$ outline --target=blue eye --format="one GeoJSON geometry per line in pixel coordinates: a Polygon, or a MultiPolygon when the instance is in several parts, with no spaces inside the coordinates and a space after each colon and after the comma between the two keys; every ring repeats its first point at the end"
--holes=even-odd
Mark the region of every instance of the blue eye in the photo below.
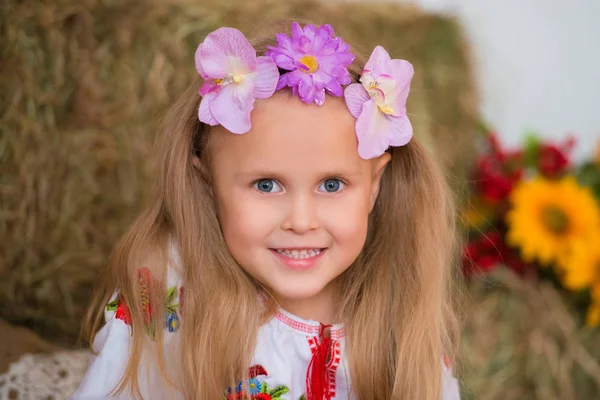
{"type": "Polygon", "coordinates": [[[325,179],[319,188],[319,191],[322,191],[330,193],[334,193],[340,191],[345,185],[341,180],[337,179],[325,179]]]}
{"type": "Polygon", "coordinates": [[[281,187],[279,185],[275,180],[271,179],[260,179],[254,183],[253,187],[259,191],[265,193],[273,193],[281,191],[281,187]]]}

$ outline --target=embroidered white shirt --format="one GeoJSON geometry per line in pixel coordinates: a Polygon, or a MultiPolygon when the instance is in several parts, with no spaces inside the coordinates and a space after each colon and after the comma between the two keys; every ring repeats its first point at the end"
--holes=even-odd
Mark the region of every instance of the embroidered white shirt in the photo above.
{"type": "MultiPolygon", "coordinates": [[[[259,329],[254,357],[250,367],[253,372],[249,387],[250,394],[267,393],[271,397],[260,397],[287,400],[305,399],[307,370],[314,351],[320,342],[321,324],[316,321],[304,320],[281,309],[273,318],[259,329]]],[[[106,324],[98,333],[92,346],[98,354],[92,361],[79,388],[72,396],[71,400],[87,400],[104,399],[121,400],[129,398],[126,392],[116,396],[111,395],[112,390],[118,385],[128,362],[131,342],[131,328],[113,306],[105,312],[106,324]]],[[[350,379],[345,356],[345,339],[343,326],[335,325],[330,328],[331,344],[327,367],[329,378],[329,395],[332,400],[355,398],[350,391],[350,379]]],[[[180,395],[168,391],[159,376],[160,372],[157,368],[140,370],[139,380],[140,388],[144,399],[182,399],[180,395]]],[[[450,369],[442,363],[442,400],[459,400],[459,386],[450,369]]],[[[176,342],[178,333],[171,328],[164,334],[165,354],[169,354],[176,342]]],[[[178,288],[178,281],[170,269],[167,283],[178,288]]],[[[180,301],[181,291],[175,290],[173,300],[180,301]]],[[[242,388],[230,388],[232,393],[242,388]]]]}

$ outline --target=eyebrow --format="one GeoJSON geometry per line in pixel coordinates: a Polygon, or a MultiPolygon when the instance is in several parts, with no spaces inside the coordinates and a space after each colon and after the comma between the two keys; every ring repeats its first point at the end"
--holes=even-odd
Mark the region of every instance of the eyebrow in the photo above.
{"type": "MultiPolygon", "coordinates": [[[[282,174],[277,172],[264,169],[257,169],[255,170],[248,170],[235,174],[235,178],[260,177],[267,177],[277,179],[283,178],[282,174]]],[[[353,178],[361,176],[362,172],[359,170],[330,170],[319,173],[320,176],[324,179],[328,177],[344,177],[353,178]]]]}

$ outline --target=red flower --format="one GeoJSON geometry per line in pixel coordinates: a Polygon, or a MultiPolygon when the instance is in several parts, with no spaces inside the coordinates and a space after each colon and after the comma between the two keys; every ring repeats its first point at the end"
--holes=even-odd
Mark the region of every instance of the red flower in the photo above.
{"type": "Polygon", "coordinates": [[[519,275],[523,276],[528,272],[535,270],[534,266],[523,261],[519,256],[516,250],[512,249],[503,242],[500,249],[501,255],[501,262],[507,267],[519,275]]]}
{"type": "Polygon", "coordinates": [[[272,399],[271,395],[270,395],[266,393],[260,393],[253,396],[253,399],[260,400],[270,400],[272,399]]]}
{"type": "Polygon", "coordinates": [[[570,166],[569,154],[575,143],[575,138],[569,138],[560,147],[553,144],[541,144],[538,150],[536,165],[540,173],[550,178],[554,178],[557,177],[566,171],[570,166]]]}
{"type": "Polygon", "coordinates": [[[489,232],[468,243],[463,250],[463,267],[464,273],[468,276],[491,271],[500,264],[502,259],[500,249],[502,241],[499,232],[489,232]]]}
{"type": "Polygon", "coordinates": [[[131,325],[132,322],[129,308],[128,307],[125,302],[121,301],[120,297],[118,303],[118,305],[115,314],[115,318],[123,320],[127,325],[131,325]]]}
{"type": "Polygon", "coordinates": [[[506,199],[516,183],[522,178],[524,167],[523,151],[505,151],[500,147],[498,139],[495,133],[492,133],[487,136],[489,149],[488,153],[482,156],[477,160],[474,180],[479,191],[485,199],[494,204],[506,199]]]}
{"type": "Polygon", "coordinates": [[[522,276],[535,269],[535,265],[524,262],[519,256],[518,252],[510,247],[503,241],[501,233],[497,231],[488,232],[467,244],[463,251],[463,270],[466,276],[471,276],[480,273],[485,273],[493,270],[497,267],[503,265],[522,276]]]}

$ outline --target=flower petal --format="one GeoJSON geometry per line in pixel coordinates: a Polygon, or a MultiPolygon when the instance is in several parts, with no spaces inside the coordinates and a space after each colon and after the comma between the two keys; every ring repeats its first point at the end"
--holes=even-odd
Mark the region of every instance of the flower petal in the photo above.
{"type": "Polygon", "coordinates": [[[370,100],[369,96],[365,89],[363,88],[361,84],[354,83],[347,86],[344,92],[344,97],[348,108],[350,112],[355,118],[359,117],[363,109],[364,104],[370,100]]]}
{"type": "Polygon", "coordinates": [[[387,121],[385,117],[379,110],[376,104],[371,100],[364,104],[363,109],[356,122],[356,129],[358,140],[358,152],[361,158],[365,159],[369,159],[377,157],[384,153],[390,145],[389,139],[392,133],[391,124],[387,121]]]}
{"type": "Polygon", "coordinates": [[[214,81],[210,80],[212,81],[205,81],[201,87],[199,91],[200,96],[205,96],[209,93],[211,93],[215,92],[219,90],[219,86],[214,83],[214,81]]]}
{"type": "Polygon", "coordinates": [[[256,71],[253,78],[254,82],[254,96],[257,98],[267,98],[272,96],[278,84],[279,76],[279,72],[276,64],[270,57],[258,57],[256,71]]]}
{"type": "Polygon", "coordinates": [[[391,59],[389,54],[384,48],[380,46],[376,46],[369,58],[366,64],[364,69],[370,71],[375,79],[382,73],[385,69],[386,62],[391,59]]]}
{"type": "Polygon", "coordinates": [[[285,34],[281,33],[277,33],[276,36],[277,42],[277,46],[275,47],[269,46],[270,49],[275,49],[280,48],[287,51],[292,49],[293,47],[291,38],[285,34]]]}
{"type": "Polygon", "coordinates": [[[299,40],[303,35],[303,30],[300,25],[296,22],[294,22],[293,21],[291,30],[292,38],[292,39],[297,40],[299,40]]]}
{"type": "Polygon", "coordinates": [[[234,28],[222,27],[210,33],[201,45],[199,53],[199,59],[202,69],[206,75],[212,78],[222,78],[231,73],[246,74],[254,72],[256,65],[256,53],[254,49],[242,32],[234,28]]]}
{"type": "Polygon", "coordinates": [[[315,37],[317,33],[317,30],[314,24],[306,24],[303,30],[304,34],[304,36],[308,38],[308,39],[312,44],[312,42],[315,37]]]}
{"type": "Polygon", "coordinates": [[[278,52],[272,52],[270,56],[273,61],[281,68],[285,70],[294,70],[297,68],[296,65],[295,60],[287,54],[285,54],[278,52]]]}
{"type": "Polygon", "coordinates": [[[321,54],[326,55],[331,54],[339,49],[340,45],[340,43],[342,43],[340,38],[335,38],[333,39],[328,41],[321,49],[321,54]]]}
{"type": "Polygon", "coordinates": [[[410,90],[410,85],[414,72],[413,66],[408,61],[395,59],[389,61],[386,66],[389,70],[388,74],[392,75],[396,83],[396,87],[393,93],[388,98],[388,104],[397,112],[393,115],[399,115],[398,113],[406,109],[406,103],[410,90]]]}
{"type": "Polygon", "coordinates": [[[286,75],[288,79],[288,86],[297,86],[303,79],[308,77],[308,75],[300,71],[295,70],[291,72],[284,75],[286,75]]]}
{"type": "Polygon", "coordinates": [[[207,76],[202,68],[201,62],[201,58],[200,53],[201,53],[202,43],[200,43],[197,48],[195,54],[194,58],[195,60],[195,65],[198,72],[201,77],[205,79],[207,78],[207,76]]]}
{"type": "Polygon", "coordinates": [[[296,75],[300,78],[298,86],[299,95],[302,101],[308,104],[312,103],[315,99],[316,93],[316,88],[312,81],[310,75],[300,73],[296,75]]]}
{"type": "Polygon", "coordinates": [[[296,42],[296,50],[304,54],[308,53],[310,51],[311,45],[312,44],[311,39],[306,36],[302,36],[299,41],[296,42]]]}
{"type": "Polygon", "coordinates": [[[232,97],[236,107],[237,107],[241,110],[252,110],[254,103],[255,98],[254,94],[255,88],[255,80],[249,77],[240,82],[239,84],[228,85],[232,87],[232,97]]]}
{"type": "Polygon", "coordinates": [[[314,100],[313,100],[316,105],[320,105],[319,106],[324,104],[326,94],[324,89],[320,89],[316,88],[315,93],[314,100]]]}
{"type": "Polygon", "coordinates": [[[397,83],[398,85],[403,87],[409,85],[411,81],[414,74],[414,69],[413,65],[409,62],[405,60],[396,59],[392,59],[387,62],[385,66],[386,74],[391,76],[397,83]]]}
{"type": "Polygon", "coordinates": [[[200,121],[204,123],[209,125],[214,126],[219,124],[217,120],[215,119],[210,111],[210,104],[216,95],[216,93],[209,93],[202,98],[199,108],[198,113],[198,117],[200,121]]]}
{"type": "Polygon", "coordinates": [[[391,136],[389,138],[389,145],[394,146],[403,146],[407,144],[411,139],[413,135],[413,131],[411,123],[409,119],[406,115],[399,117],[386,115],[385,117],[390,125],[392,132],[391,136]]]}
{"type": "Polygon", "coordinates": [[[253,85],[246,84],[241,88],[236,88],[234,84],[223,87],[215,96],[210,103],[210,111],[216,121],[230,132],[237,134],[243,134],[248,132],[251,128],[250,114],[254,104],[254,97],[246,96],[241,92],[245,89],[247,92],[251,87],[253,90],[253,85]]]}
{"type": "Polygon", "coordinates": [[[336,66],[347,66],[351,64],[355,58],[353,54],[346,52],[336,52],[329,55],[325,55],[318,58],[320,63],[330,65],[332,68],[336,66]]]}
{"type": "Polygon", "coordinates": [[[312,54],[320,54],[323,46],[330,41],[333,35],[333,31],[332,27],[328,24],[324,24],[319,27],[316,32],[312,46],[311,50],[312,54]]]}
{"type": "Polygon", "coordinates": [[[322,75],[325,75],[324,80],[324,86],[327,91],[333,95],[339,97],[343,96],[344,92],[342,87],[340,83],[333,77],[329,75],[325,74],[322,75]]]}
{"type": "Polygon", "coordinates": [[[279,90],[287,86],[291,86],[288,81],[289,75],[289,73],[286,73],[280,76],[275,90],[279,90]]]}

